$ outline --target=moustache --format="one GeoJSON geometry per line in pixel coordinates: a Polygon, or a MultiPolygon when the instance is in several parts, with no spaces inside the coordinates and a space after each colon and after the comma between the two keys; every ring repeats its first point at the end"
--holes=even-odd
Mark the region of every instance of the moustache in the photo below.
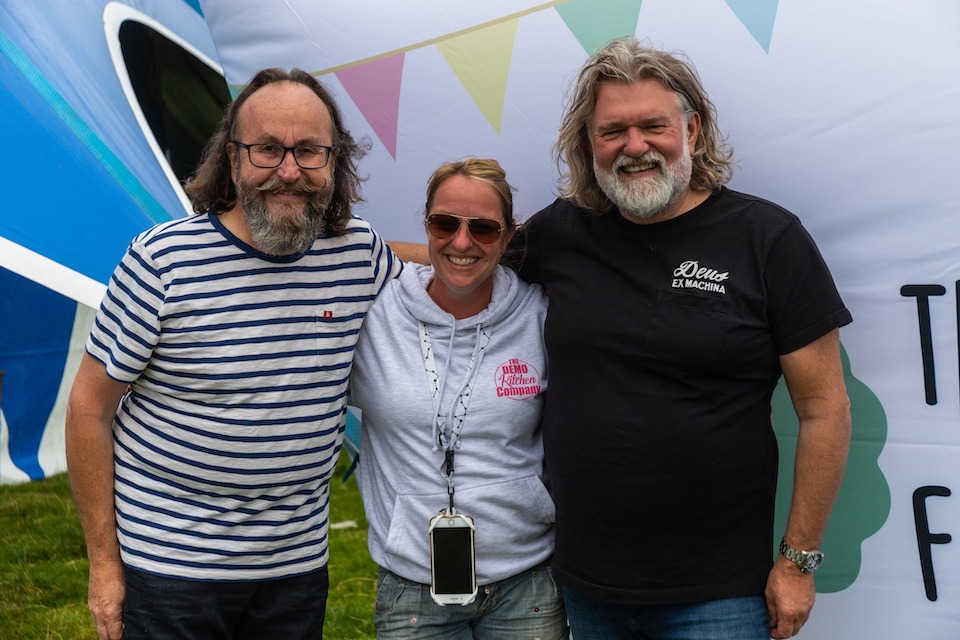
{"type": "Polygon", "coordinates": [[[254,188],[259,192],[280,195],[299,195],[310,196],[325,191],[327,187],[326,180],[319,184],[312,183],[302,178],[300,178],[293,182],[286,182],[274,176],[254,188]]]}
{"type": "Polygon", "coordinates": [[[663,169],[666,164],[666,160],[664,156],[654,151],[649,151],[638,157],[634,157],[622,154],[613,162],[612,169],[615,171],[629,164],[645,164],[649,163],[654,164],[663,169]]]}

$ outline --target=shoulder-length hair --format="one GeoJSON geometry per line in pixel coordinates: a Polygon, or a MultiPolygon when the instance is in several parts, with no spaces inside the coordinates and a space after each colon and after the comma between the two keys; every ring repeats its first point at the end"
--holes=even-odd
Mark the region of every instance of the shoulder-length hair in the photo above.
{"type": "Polygon", "coordinates": [[[685,118],[695,113],[699,114],[701,125],[692,158],[691,186],[698,190],[715,190],[730,179],[733,165],[732,150],[719,130],[715,109],[702,86],[694,67],[680,53],[669,53],[643,46],[632,37],[617,38],[600,49],[584,64],[573,88],[553,151],[561,174],[560,194],[577,205],[597,214],[613,209],[613,205],[600,189],[594,174],[592,149],[588,128],[593,115],[599,88],[603,82],[634,82],[651,78],[659,80],[666,88],[675,93],[685,118]]]}
{"type": "Polygon", "coordinates": [[[268,68],[258,72],[229,105],[220,124],[206,146],[196,172],[184,185],[195,212],[200,213],[210,210],[220,214],[236,205],[237,195],[228,154],[228,144],[235,138],[239,111],[248,98],[262,87],[278,82],[292,82],[302,84],[315,93],[328,108],[333,124],[333,189],[331,201],[326,211],[327,220],[326,231],[328,235],[341,235],[352,215],[352,205],[361,201],[360,184],[364,179],[359,174],[357,163],[370,149],[369,141],[356,142],[344,125],[343,118],[329,90],[309,73],[295,68],[289,71],[277,68],[268,68]]]}

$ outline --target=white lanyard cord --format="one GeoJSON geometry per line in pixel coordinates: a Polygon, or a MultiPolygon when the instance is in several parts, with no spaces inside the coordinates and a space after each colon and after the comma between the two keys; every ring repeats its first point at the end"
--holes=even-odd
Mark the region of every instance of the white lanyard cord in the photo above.
{"type": "MultiPolygon", "coordinates": [[[[490,336],[485,327],[479,324],[477,328],[477,342],[465,376],[465,382],[454,405],[453,423],[448,441],[446,434],[446,417],[442,409],[439,376],[433,351],[432,341],[426,326],[423,322],[419,322],[419,334],[424,366],[434,405],[434,427],[437,432],[437,440],[440,449],[444,450],[444,460],[441,470],[444,474],[448,487],[448,493],[450,500],[450,513],[455,513],[453,504],[454,486],[454,451],[460,448],[460,437],[471,395],[478,376],[480,367],[490,336]]],[[[452,352],[452,335],[451,346],[449,357],[452,352]]]]}

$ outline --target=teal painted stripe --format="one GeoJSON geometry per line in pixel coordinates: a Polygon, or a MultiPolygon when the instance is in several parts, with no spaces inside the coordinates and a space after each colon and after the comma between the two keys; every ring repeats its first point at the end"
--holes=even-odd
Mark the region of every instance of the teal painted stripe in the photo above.
{"type": "Polygon", "coordinates": [[[64,122],[102,164],[107,171],[140,207],[149,218],[155,222],[169,221],[172,217],[162,205],[151,195],[104,142],[98,136],[23,53],[4,33],[0,33],[0,50],[21,73],[64,122]]]}

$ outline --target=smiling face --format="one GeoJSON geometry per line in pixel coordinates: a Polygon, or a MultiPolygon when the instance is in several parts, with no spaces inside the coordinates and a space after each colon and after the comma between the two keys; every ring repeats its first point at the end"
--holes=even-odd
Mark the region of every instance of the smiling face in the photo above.
{"type": "Polygon", "coordinates": [[[694,197],[690,184],[693,154],[699,129],[699,117],[696,113],[685,117],[676,95],[655,78],[632,82],[606,82],[600,85],[589,132],[595,174],[600,188],[628,220],[641,223],[665,220],[684,213],[691,208],[694,197]]]}
{"type": "Polygon", "coordinates": [[[514,231],[506,226],[500,198],[493,187],[481,180],[457,174],[447,179],[436,189],[427,215],[444,213],[467,218],[481,218],[496,221],[503,229],[497,241],[489,244],[480,243],[470,235],[466,221],[462,222],[456,232],[447,238],[439,239],[427,232],[429,259],[434,268],[434,277],[427,289],[429,295],[441,308],[459,318],[469,317],[484,309],[490,302],[493,287],[492,276],[514,231]]]}
{"type": "MultiPolygon", "coordinates": [[[[248,152],[231,144],[235,151],[230,156],[239,207],[242,211],[252,244],[266,254],[287,255],[306,250],[325,227],[325,211],[332,195],[334,161],[332,157],[324,167],[316,169],[302,169],[296,162],[292,152],[287,152],[279,167],[262,169],[251,164],[248,152]]],[[[329,111],[320,98],[304,85],[292,82],[277,82],[263,87],[250,96],[238,114],[237,140],[246,144],[268,143],[288,147],[311,145],[332,146],[333,126],[329,111]]]]}

